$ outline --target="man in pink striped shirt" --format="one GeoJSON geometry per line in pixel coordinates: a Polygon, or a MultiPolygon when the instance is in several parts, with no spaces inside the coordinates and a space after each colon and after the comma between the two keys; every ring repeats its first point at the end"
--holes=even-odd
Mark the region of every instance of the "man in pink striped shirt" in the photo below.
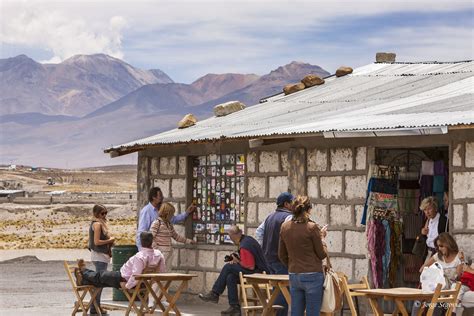
{"type": "Polygon", "coordinates": [[[142,247],[140,251],[129,259],[122,267],[119,271],[104,271],[98,272],[84,268],[84,264],[79,264],[79,269],[75,270],[77,285],[92,285],[98,287],[111,287],[120,288],[122,282],[128,290],[136,286],[137,282],[134,277],[134,275],[141,274],[146,267],[159,267],[159,272],[165,272],[166,270],[165,260],[163,255],[158,249],[152,249],[153,235],[149,232],[141,232],[140,237],[142,247]]]}

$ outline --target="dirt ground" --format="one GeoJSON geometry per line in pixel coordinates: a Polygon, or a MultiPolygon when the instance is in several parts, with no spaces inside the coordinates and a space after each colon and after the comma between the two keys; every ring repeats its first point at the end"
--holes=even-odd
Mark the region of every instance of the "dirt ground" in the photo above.
{"type": "MultiPolygon", "coordinates": [[[[71,286],[64,269],[62,261],[40,261],[34,256],[27,256],[0,262],[0,272],[2,276],[0,280],[0,315],[37,315],[60,316],[71,315],[73,307],[74,297],[71,286]]],[[[182,312],[183,316],[193,315],[200,316],[209,316],[220,315],[219,311],[227,307],[223,304],[218,305],[202,303],[194,297],[183,296],[178,302],[178,306],[182,312]]],[[[112,290],[108,288],[103,290],[102,302],[110,301],[112,297],[112,290]]],[[[66,257],[67,250],[49,250],[55,256],[66,257]]],[[[124,315],[124,310],[109,311],[109,315],[124,315]]]]}

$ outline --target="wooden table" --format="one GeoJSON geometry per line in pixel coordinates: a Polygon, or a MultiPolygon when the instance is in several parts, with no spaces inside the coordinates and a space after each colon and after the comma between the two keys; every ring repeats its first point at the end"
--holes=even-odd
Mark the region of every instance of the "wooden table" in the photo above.
{"type": "Polygon", "coordinates": [[[153,313],[157,305],[163,311],[163,315],[169,315],[170,311],[174,310],[177,316],[181,315],[181,314],[176,305],[176,303],[182,292],[188,285],[188,281],[197,276],[198,275],[174,273],[151,273],[149,274],[143,274],[135,275],[135,279],[138,281],[134,291],[126,313],[127,316],[132,309],[135,300],[142,284],[147,288],[146,295],[150,294],[154,297],[155,303],[151,313],[153,313]],[[172,282],[181,282],[175,294],[171,295],[168,291],[172,282]],[[160,292],[159,297],[152,288],[152,283],[157,283],[160,292]],[[166,309],[161,302],[163,295],[169,304],[169,305],[166,309]]]}
{"type": "Polygon", "coordinates": [[[257,273],[253,274],[243,275],[246,279],[248,284],[251,284],[257,294],[261,304],[264,308],[263,315],[273,315],[273,311],[272,307],[276,298],[277,298],[280,293],[282,293],[289,306],[291,303],[291,297],[287,287],[289,286],[289,275],[285,275],[273,274],[274,275],[257,273]],[[274,288],[274,289],[269,300],[267,302],[267,297],[261,292],[259,288],[259,284],[268,284],[274,288]]]}
{"type": "Polygon", "coordinates": [[[381,298],[385,300],[394,300],[396,307],[392,315],[398,315],[399,312],[404,316],[408,316],[409,314],[405,308],[404,301],[427,301],[432,299],[434,292],[422,292],[422,289],[407,288],[399,287],[401,288],[381,289],[375,289],[355,290],[355,292],[364,293],[367,295],[370,304],[374,312],[375,316],[383,316],[384,314],[377,302],[377,298],[381,298]]]}

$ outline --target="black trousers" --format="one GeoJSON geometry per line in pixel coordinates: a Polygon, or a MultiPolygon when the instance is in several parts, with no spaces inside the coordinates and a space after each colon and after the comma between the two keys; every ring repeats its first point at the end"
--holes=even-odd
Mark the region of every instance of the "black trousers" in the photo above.
{"type": "Polygon", "coordinates": [[[109,287],[120,288],[120,282],[125,281],[122,277],[120,271],[101,271],[97,272],[89,269],[85,269],[82,274],[83,274],[83,285],[91,285],[102,288],[105,287],[109,287]]]}

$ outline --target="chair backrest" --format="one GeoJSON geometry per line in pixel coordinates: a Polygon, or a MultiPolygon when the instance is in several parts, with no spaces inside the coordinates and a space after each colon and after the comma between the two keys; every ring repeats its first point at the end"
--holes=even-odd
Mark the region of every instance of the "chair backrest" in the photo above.
{"type": "Polygon", "coordinates": [[[158,273],[161,271],[159,270],[160,266],[158,265],[149,265],[151,266],[146,266],[143,271],[142,273],[144,274],[147,273],[158,273]]]}
{"type": "Polygon", "coordinates": [[[74,275],[73,277],[74,270],[78,267],[70,266],[66,260],[64,260],[64,266],[69,279],[73,288],[76,289],[77,287],[76,281],[74,275]]]}
{"type": "Polygon", "coordinates": [[[357,310],[352,298],[360,296],[367,296],[363,293],[354,292],[356,291],[354,290],[370,289],[370,287],[366,276],[363,277],[360,283],[350,284],[349,283],[347,275],[341,272],[337,272],[338,275],[341,281],[341,286],[349,306],[351,311],[351,315],[358,316],[357,310]]]}
{"type": "Polygon", "coordinates": [[[443,305],[447,307],[447,311],[446,316],[450,316],[453,310],[457,303],[457,300],[461,286],[461,282],[457,282],[454,289],[445,290],[441,290],[442,287],[441,283],[437,285],[435,292],[428,309],[427,316],[432,316],[434,312],[435,308],[438,303],[444,303],[443,305]]]}

